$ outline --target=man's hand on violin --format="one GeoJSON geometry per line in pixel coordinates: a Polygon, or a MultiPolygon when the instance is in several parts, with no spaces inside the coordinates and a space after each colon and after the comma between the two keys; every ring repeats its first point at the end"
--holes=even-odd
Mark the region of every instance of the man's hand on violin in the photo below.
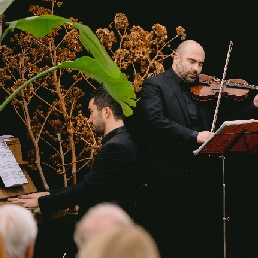
{"type": "Polygon", "coordinates": [[[258,94],[257,94],[254,99],[254,103],[255,107],[258,107],[258,94]]]}
{"type": "Polygon", "coordinates": [[[208,131],[201,131],[203,132],[199,132],[197,136],[197,143],[203,143],[213,136],[214,133],[212,133],[208,131]]]}

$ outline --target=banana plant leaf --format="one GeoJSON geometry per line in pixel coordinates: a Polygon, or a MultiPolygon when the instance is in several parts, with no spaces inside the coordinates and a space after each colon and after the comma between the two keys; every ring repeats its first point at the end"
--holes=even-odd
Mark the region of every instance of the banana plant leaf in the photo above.
{"type": "Polygon", "coordinates": [[[128,116],[132,114],[132,110],[129,106],[135,106],[136,102],[135,100],[136,96],[131,83],[127,79],[125,75],[120,70],[112,60],[103,47],[96,36],[88,26],[73,22],[68,19],[59,16],[51,15],[44,15],[38,16],[29,17],[8,23],[9,25],[9,30],[13,30],[17,28],[30,33],[37,37],[43,37],[49,33],[57,26],[67,23],[75,27],[79,31],[80,41],[87,51],[91,53],[94,59],[86,56],[76,60],[76,61],[65,62],[55,67],[54,69],[65,68],[69,68],[81,71],[86,75],[88,75],[95,79],[105,87],[108,92],[122,107],[125,115],[128,116]]]}
{"type": "Polygon", "coordinates": [[[85,56],[80,58],[75,61],[67,61],[57,66],[60,68],[69,68],[80,71],[85,74],[93,78],[104,86],[109,94],[121,105],[125,115],[128,116],[132,115],[132,111],[127,104],[131,106],[135,106],[135,94],[132,88],[131,84],[123,73],[120,73],[120,77],[116,78],[111,76],[105,72],[97,61],[87,56],[85,56]]]}
{"type": "Polygon", "coordinates": [[[11,4],[14,0],[0,0],[0,15],[2,15],[5,11],[11,4]]]}

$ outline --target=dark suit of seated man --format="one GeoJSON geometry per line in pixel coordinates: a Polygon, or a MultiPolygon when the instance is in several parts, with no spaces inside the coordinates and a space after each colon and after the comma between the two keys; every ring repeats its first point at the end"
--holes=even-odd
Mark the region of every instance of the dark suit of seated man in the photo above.
{"type": "Polygon", "coordinates": [[[62,209],[79,205],[79,209],[78,216],[79,218],[85,214],[90,207],[102,202],[114,202],[122,207],[131,216],[134,208],[135,192],[137,185],[137,167],[139,156],[138,148],[132,139],[124,125],[123,118],[123,112],[121,107],[103,88],[99,88],[92,93],[88,107],[90,112],[90,117],[88,121],[92,124],[97,134],[103,135],[102,146],[99,150],[94,162],[93,166],[82,182],[72,186],[48,192],[42,192],[26,195],[19,196],[19,198],[9,199],[9,201],[21,204],[25,207],[32,208],[39,207],[42,214],[52,213],[62,209]]]}

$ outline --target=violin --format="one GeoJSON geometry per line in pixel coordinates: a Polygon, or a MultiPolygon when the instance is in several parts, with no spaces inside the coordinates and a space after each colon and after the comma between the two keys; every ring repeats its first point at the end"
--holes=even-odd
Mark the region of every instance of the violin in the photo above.
{"type": "MultiPolygon", "coordinates": [[[[221,80],[214,77],[203,74],[200,74],[199,79],[199,84],[190,87],[190,90],[194,98],[199,101],[206,101],[211,100],[218,96],[220,90],[221,84],[221,80]]],[[[258,90],[258,87],[254,85],[249,85],[245,80],[241,79],[229,79],[231,80],[224,81],[223,87],[221,95],[225,97],[227,97],[234,100],[240,101],[246,98],[248,95],[249,90],[258,90]]]]}

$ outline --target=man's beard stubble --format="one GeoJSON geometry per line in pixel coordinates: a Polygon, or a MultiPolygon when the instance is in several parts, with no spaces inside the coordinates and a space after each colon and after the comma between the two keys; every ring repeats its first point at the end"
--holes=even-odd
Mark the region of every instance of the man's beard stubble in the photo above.
{"type": "Polygon", "coordinates": [[[99,112],[99,116],[98,118],[93,124],[93,128],[94,130],[96,135],[99,136],[103,136],[105,132],[105,122],[104,122],[102,117],[100,113],[99,112]]]}
{"type": "Polygon", "coordinates": [[[99,136],[103,136],[105,131],[105,126],[104,125],[99,123],[100,124],[93,125],[93,129],[94,129],[96,135],[99,136]]]}
{"type": "Polygon", "coordinates": [[[184,81],[188,83],[192,83],[193,82],[197,79],[198,75],[196,71],[191,71],[191,72],[186,70],[184,66],[183,66],[181,61],[179,61],[179,62],[176,66],[176,70],[180,78],[184,81]],[[189,76],[190,74],[194,74],[195,76],[194,78],[189,76]]]}

